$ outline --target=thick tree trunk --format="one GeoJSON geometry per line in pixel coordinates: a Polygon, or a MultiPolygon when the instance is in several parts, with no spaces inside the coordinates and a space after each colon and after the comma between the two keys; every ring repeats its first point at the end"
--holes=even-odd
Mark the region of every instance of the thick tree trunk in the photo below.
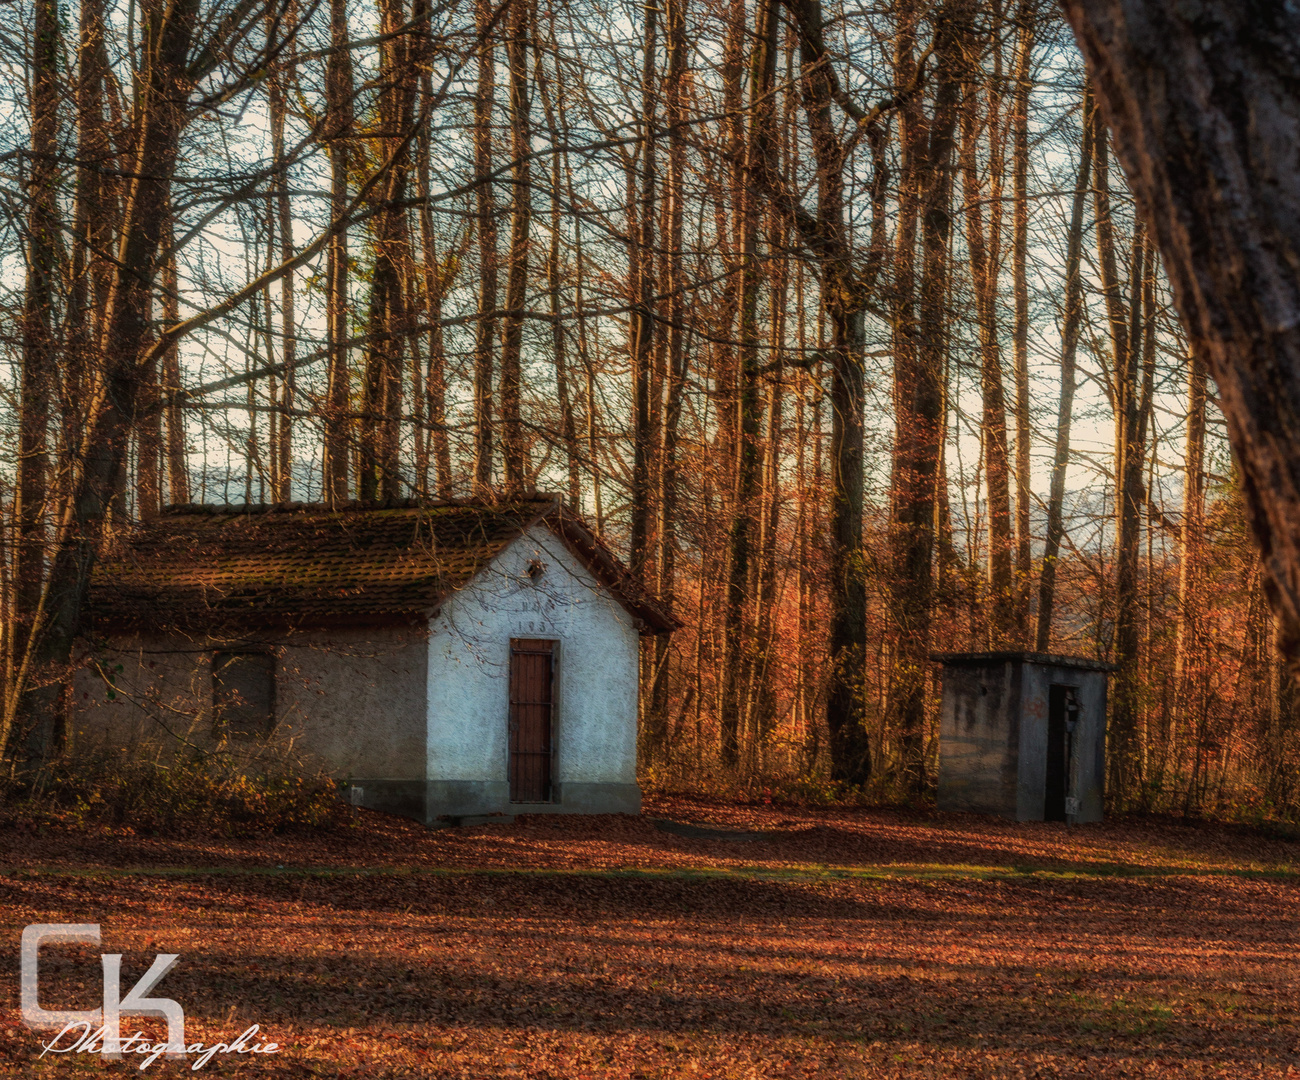
{"type": "Polygon", "coordinates": [[[884,252],[884,137],[877,114],[869,114],[857,107],[838,81],[823,34],[826,22],[820,0],[785,0],[798,28],[804,105],[811,149],[817,168],[817,206],[815,218],[799,207],[790,215],[803,240],[818,256],[824,314],[832,332],[829,347],[832,423],[831,442],[829,636],[830,675],[826,709],[833,778],[856,786],[867,782],[872,767],[863,682],[866,639],[866,582],[863,551],[864,479],[864,370],[866,315],[884,252]],[[832,101],[858,123],[873,151],[869,248],[861,252],[846,234],[845,205],[847,149],[831,116],[832,101]]]}
{"type": "Polygon", "coordinates": [[[1291,5],[1212,0],[1177,5],[1157,0],[1064,0],[1132,189],[1163,258],[1180,314],[1217,384],[1231,441],[1239,462],[1248,514],[1261,551],[1282,647],[1294,669],[1300,666],[1300,477],[1300,176],[1294,166],[1300,135],[1300,11],[1291,5]]]}
{"type": "MultiPolygon", "coordinates": [[[[915,493],[910,467],[916,435],[912,408],[914,381],[918,368],[919,329],[917,291],[917,247],[928,136],[928,120],[918,95],[902,104],[897,121],[897,156],[898,215],[893,253],[891,299],[893,364],[894,448],[890,463],[890,524],[894,558],[900,560],[895,569],[901,571],[901,553],[908,540],[906,523],[914,517],[912,498],[915,493]]],[[[916,75],[917,0],[904,0],[897,5],[897,28],[894,35],[894,85],[907,85],[916,75]]],[[[913,718],[901,707],[902,701],[891,686],[886,716],[887,735],[908,753],[914,749],[910,740],[913,718]]],[[[900,578],[890,581],[890,627],[898,650],[904,632],[903,617],[904,583],[900,578]]],[[[918,762],[902,761],[903,768],[920,767],[918,762]]]]}
{"type": "MultiPolygon", "coordinates": [[[[366,362],[365,399],[361,429],[359,495],[362,500],[395,500],[401,493],[400,456],[400,430],[403,396],[403,357],[408,329],[405,282],[413,262],[405,201],[410,164],[407,137],[412,124],[419,77],[410,61],[411,35],[407,34],[389,37],[380,49],[380,78],[382,86],[378,111],[385,157],[393,156],[392,165],[377,194],[379,206],[375,227],[375,256],[369,313],[370,334],[366,362]]],[[[381,31],[394,36],[407,19],[403,0],[380,0],[381,31]]]]}
{"type": "Polygon", "coordinates": [[[935,102],[923,151],[915,166],[921,183],[921,270],[919,288],[918,347],[898,360],[904,364],[895,405],[899,413],[895,469],[895,565],[891,611],[895,641],[895,671],[890,703],[893,726],[900,734],[906,783],[916,792],[923,786],[924,729],[930,666],[929,652],[933,594],[937,482],[940,465],[947,346],[947,305],[953,174],[952,160],[965,62],[962,50],[968,10],[964,0],[952,0],[935,13],[935,102]]]}
{"type": "MultiPolygon", "coordinates": [[[[753,659],[744,620],[750,590],[760,458],[759,431],[761,407],[757,374],[759,345],[757,319],[760,276],[757,260],[757,239],[760,208],[752,184],[746,184],[739,193],[740,271],[738,315],[740,348],[735,367],[734,402],[735,430],[731,446],[734,484],[727,550],[727,581],[724,613],[721,717],[723,762],[735,767],[739,760],[739,734],[745,709],[745,687],[753,659]]],[[[775,79],[778,0],[763,0],[757,12],[748,83],[750,115],[746,133],[745,163],[748,173],[773,168],[771,88],[775,79]]]]}

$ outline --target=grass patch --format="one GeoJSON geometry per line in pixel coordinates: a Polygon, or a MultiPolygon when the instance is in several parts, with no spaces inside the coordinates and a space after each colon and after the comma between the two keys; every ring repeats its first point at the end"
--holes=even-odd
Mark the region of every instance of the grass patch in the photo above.
{"type": "Polygon", "coordinates": [[[152,877],[169,878],[238,877],[377,878],[466,877],[531,878],[580,878],[602,880],[718,881],[733,880],[808,882],[849,881],[991,881],[995,882],[1095,880],[1113,878],[1181,878],[1203,877],[1300,881],[1300,874],[1293,869],[1263,870],[1240,868],[1197,869],[1119,866],[1063,870],[1058,868],[942,866],[889,866],[862,868],[781,867],[723,868],[465,868],[443,867],[308,867],[278,866],[147,866],[112,868],[31,867],[0,871],[0,875],[13,877],[98,878],[152,877]]]}

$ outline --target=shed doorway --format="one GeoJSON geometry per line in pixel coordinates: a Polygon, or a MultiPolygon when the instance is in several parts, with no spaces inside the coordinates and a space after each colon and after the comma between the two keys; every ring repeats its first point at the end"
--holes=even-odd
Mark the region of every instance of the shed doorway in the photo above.
{"type": "Polygon", "coordinates": [[[1052,684],[1049,691],[1044,821],[1066,821],[1068,814],[1077,813],[1077,802],[1070,789],[1073,772],[1073,738],[1079,711],[1076,687],[1052,684]]]}
{"type": "Polygon", "coordinates": [[[509,796],[512,803],[550,802],[552,797],[553,731],[555,656],[555,641],[540,639],[511,639],[509,711],[509,796]]]}

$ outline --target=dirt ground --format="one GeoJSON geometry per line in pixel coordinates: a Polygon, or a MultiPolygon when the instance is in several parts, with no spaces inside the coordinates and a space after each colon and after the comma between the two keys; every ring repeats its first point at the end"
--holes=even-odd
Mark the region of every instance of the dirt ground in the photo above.
{"type": "MultiPolygon", "coordinates": [[[[372,813],[346,835],[225,841],[26,830],[0,832],[0,1075],[50,1077],[136,1071],[141,1056],[107,1066],[96,1054],[39,1054],[42,1039],[18,1022],[18,940],[28,923],[99,923],[100,947],[51,947],[42,953],[41,1005],[93,1009],[103,992],[98,953],[123,953],[123,995],[160,952],[181,954],[156,991],[185,1007],[187,1043],[229,1041],[255,1023],[276,1054],[218,1054],[198,1074],[280,1077],[516,1077],[540,1080],[694,1077],[1300,1077],[1300,964],[1296,950],[1300,844],[1234,828],[1133,820],[1096,826],[1009,823],[963,815],[741,807],[666,797],[648,802],[644,817],[544,817],[438,832],[372,813]]],[[[123,1031],[162,1036],[158,1021],[123,1019],[123,1031]]],[[[188,1064],[153,1063],[144,1075],[193,1075],[188,1064]]]]}

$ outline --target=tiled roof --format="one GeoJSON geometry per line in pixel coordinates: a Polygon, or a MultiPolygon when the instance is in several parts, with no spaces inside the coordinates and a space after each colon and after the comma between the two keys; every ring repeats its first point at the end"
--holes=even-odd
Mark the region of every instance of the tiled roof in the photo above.
{"type": "Polygon", "coordinates": [[[553,498],[526,498],[492,504],[481,502],[433,503],[392,507],[301,505],[234,507],[178,506],[135,528],[98,562],[91,582],[90,613],[96,627],[210,629],[223,626],[351,621],[366,622],[423,617],[487,565],[495,555],[534,523],[545,524],[575,552],[648,630],[664,631],[677,625],[668,611],[640,592],[626,570],[577,515],[553,498]]]}

